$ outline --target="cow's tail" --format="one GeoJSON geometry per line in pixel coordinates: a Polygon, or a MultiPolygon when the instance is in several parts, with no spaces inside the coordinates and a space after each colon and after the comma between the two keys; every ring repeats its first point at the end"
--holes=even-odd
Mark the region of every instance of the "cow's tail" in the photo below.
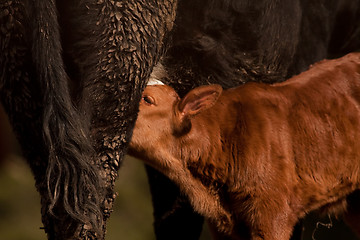
{"type": "Polygon", "coordinates": [[[91,160],[92,148],[88,133],[85,117],[76,110],[72,102],[68,85],[68,80],[63,63],[61,41],[55,0],[31,0],[31,21],[33,33],[32,40],[32,53],[38,81],[44,98],[43,127],[44,142],[48,149],[49,156],[46,173],[46,182],[49,199],[49,212],[56,215],[65,213],[77,222],[90,224],[98,234],[101,234],[102,215],[100,213],[100,194],[102,194],[101,181],[96,169],[91,160]]]}

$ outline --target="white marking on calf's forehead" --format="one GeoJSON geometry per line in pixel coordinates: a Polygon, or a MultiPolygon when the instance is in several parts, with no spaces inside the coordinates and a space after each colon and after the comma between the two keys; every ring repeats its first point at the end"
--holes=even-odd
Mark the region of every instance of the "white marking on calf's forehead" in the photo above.
{"type": "Polygon", "coordinates": [[[152,73],[151,74],[147,85],[166,85],[159,79],[162,79],[167,76],[166,71],[161,63],[158,63],[153,69],[152,73]]]}
{"type": "Polygon", "coordinates": [[[154,78],[150,78],[147,84],[147,86],[158,85],[166,85],[164,83],[159,80],[154,78]]]}

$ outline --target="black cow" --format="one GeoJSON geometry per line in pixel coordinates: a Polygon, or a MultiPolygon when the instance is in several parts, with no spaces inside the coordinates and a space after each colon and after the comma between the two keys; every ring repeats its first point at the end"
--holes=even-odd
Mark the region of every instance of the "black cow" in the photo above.
{"type": "Polygon", "coordinates": [[[75,1],[5,0],[0,2],[0,98],[34,175],[37,188],[41,196],[44,228],[50,239],[102,239],[105,231],[105,222],[110,214],[115,196],[113,188],[119,166],[126,149],[136,117],[138,102],[147,79],[162,53],[164,39],[166,39],[174,21],[176,4],[171,1],[130,1],[122,2],[110,0],[84,1],[75,1]]]}
{"type": "MultiPolygon", "coordinates": [[[[50,239],[76,238],[81,239],[102,238],[105,228],[105,223],[110,214],[114,197],[113,188],[118,169],[130,138],[137,113],[140,96],[153,67],[161,58],[167,76],[162,80],[170,84],[182,95],[195,86],[215,82],[226,88],[248,81],[278,82],[307,68],[312,63],[323,58],[338,56],[359,49],[359,0],[292,0],[263,0],[259,1],[237,0],[158,0],[142,1],[89,0],[79,1],[2,0],[0,5],[0,99],[5,108],[35,177],[37,187],[42,197],[42,212],[45,229],[50,239]]],[[[159,239],[197,239],[203,220],[195,214],[173,185],[149,169],[149,174],[154,200],[157,235],[159,239]]]]}

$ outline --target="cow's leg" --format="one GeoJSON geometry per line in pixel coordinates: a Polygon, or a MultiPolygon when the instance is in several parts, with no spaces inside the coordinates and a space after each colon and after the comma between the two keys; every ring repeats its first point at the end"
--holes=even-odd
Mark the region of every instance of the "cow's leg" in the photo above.
{"type": "Polygon", "coordinates": [[[345,222],[349,225],[356,234],[360,237],[360,190],[357,190],[357,191],[350,195],[347,199],[348,207],[344,217],[345,222]]]}
{"type": "Polygon", "coordinates": [[[147,165],[146,170],[147,170],[154,209],[154,216],[155,220],[154,225],[156,237],[157,240],[165,240],[169,239],[178,240],[186,239],[191,240],[198,240],[201,233],[203,222],[203,217],[194,211],[188,199],[180,193],[180,189],[170,180],[161,173],[147,165]]]}
{"type": "Polygon", "coordinates": [[[295,225],[292,233],[291,240],[301,240],[302,238],[304,226],[303,228],[303,220],[300,220],[300,221],[295,224],[297,225],[295,225]]]}

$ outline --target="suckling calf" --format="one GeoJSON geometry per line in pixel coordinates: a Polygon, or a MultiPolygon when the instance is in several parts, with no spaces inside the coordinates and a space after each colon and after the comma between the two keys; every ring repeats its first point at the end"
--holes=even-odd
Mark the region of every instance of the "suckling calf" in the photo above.
{"type": "Polygon", "coordinates": [[[321,209],[338,215],[343,214],[355,231],[360,234],[360,201],[349,201],[349,199],[359,199],[360,179],[360,53],[354,53],[335,60],[325,60],[314,65],[307,71],[282,83],[274,84],[248,83],[234,89],[224,90],[218,85],[203,86],[194,89],[181,99],[171,87],[158,85],[146,87],[140,105],[140,110],[130,145],[130,154],[140,158],[172,179],[189,198],[195,210],[209,219],[221,231],[235,239],[251,239],[282,240],[289,239],[296,222],[312,210],[321,209]]]}

